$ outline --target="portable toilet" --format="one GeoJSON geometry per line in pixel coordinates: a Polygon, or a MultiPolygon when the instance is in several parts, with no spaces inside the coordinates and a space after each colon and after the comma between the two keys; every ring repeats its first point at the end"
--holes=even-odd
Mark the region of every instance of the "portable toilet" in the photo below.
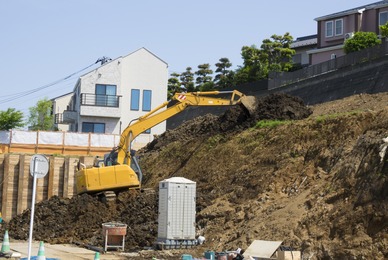
{"type": "Polygon", "coordinates": [[[164,248],[175,248],[190,247],[196,244],[195,234],[196,200],[196,184],[195,182],[182,177],[173,177],[159,182],[159,198],[158,233],[157,244],[162,246],[164,248]]]}

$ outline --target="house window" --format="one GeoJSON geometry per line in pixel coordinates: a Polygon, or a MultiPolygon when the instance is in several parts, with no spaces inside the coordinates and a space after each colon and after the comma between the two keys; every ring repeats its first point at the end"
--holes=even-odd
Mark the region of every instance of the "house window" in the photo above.
{"type": "Polygon", "coordinates": [[[336,36],[344,34],[343,33],[343,19],[338,19],[340,20],[335,20],[335,34],[336,36]]]}
{"type": "Polygon", "coordinates": [[[327,21],[325,24],[325,36],[328,37],[333,37],[333,21],[327,21]]]}
{"type": "Polygon", "coordinates": [[[145,111],[151,111],[151,103],[152,91],[150,90],[143,90],[143,95],[142,110],[145,111]]]}
{"type": "Polygon", "coordinates": [[[87,133],[91,132],[92,133],[105,133],[105,124],[103,123],[93,123],[83,122],[82,125],[82,132],[87,133]]]}
{"type": "Polygon", "coordinates": [[[388,12],[383,12],[379,13],[379,25],[385,25],[388,21],[388,12]]]}
{"type": "Polygon", "coordinates": [[[130,108],[131,110],[135,110],[137,111],[139,110],[140,96],[140,90],[138,89],[132,89],[131,91],[130,104],[130,108]]]}
{"type": "Polygon", "coordinates": [[[99,106],[110,106],[117,107],[118,105],[118,98],[116,95],[116,85],[110,85],[96,84],[95,92],[96,96],[96,105],[99,106]]]}

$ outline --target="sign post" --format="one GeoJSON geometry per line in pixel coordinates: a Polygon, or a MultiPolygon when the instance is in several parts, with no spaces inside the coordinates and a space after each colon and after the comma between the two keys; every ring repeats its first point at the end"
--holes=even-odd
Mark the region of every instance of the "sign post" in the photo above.
{"type": "Polygon", "coordinates": [[[32,259],[31,258],[31,246],[32,242],[33,224],[35,206],[36,188],[36,179],[39,178],[44,178],[48,172],[49,167],[49,163],[47,158],[42,155],[36,154],[32,156],[30,163],[30,173],[33,177],[33,182],[32,203],[31,210],[30,227],[29,234],[28,255],[28,260],[32,259]]]}

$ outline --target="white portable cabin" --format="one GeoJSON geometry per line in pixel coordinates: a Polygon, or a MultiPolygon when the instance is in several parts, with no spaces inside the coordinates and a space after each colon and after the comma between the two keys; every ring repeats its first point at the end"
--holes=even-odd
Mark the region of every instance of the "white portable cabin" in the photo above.
{"type": "Polygon", "coordinates": [[[191,244],[190,240],[195,240],[195,227],[196,205],[196,183],[183,177],[174,177],[161,181],[159,184],[159,205],[158,228],[158,242],[162,242],[163,244],[172,245],[179,243],[180,244],[191,244]]]}

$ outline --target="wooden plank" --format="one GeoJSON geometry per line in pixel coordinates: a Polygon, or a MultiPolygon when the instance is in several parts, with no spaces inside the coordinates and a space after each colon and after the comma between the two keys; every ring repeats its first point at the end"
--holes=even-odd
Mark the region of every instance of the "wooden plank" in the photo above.
{"type": "Polygon", "coordinates": [[[19,176],[18,180],[17,199],[17,204],[16,206],[17,210],[17,214],[21,214],[23,212],[24,208],[24,204],[25,198],[23,192],[28,189],[24,189],[24,188],[26,184],[24,180],[25,178],[25,168],[24,170],[25,164],[25,157],[27,157],[23,154],[19,156],[19,176]]]}
{"type": "Polygon", "coordinates": [[[7,198],[6,201],[6,212],[5,217],[6,219],[10,219],[15,216],[17,215],[17,200],[18,192],[19,172],[19,168],[20,160],[19,155],[15,154],[10,154],[9,156],[8,171],[8,176],[6,180],[4,181],[8,183],[6,194],[7,198]]]}
{"type": "MultiPolygon", "coordinates": [[[[78,163],[80,160],[80,158],[69,157],[71,158],[69,161],[69,168],[68,187],[68,198],[70,198],[76,195],[76,182],[75,175],[77,171],[77,167],[78,163]]],[[[94,157],[88,157],[91,158],[91,162],[93,158],[94,157]]]]}
{"type": "Polygon", "coordinates": [[[63,197],[65,198],[69,198],[69,181],[70,161],[70,157],[66,157],[65,159],[64,166],[64,170],[63,177],[64,175],[63,182],[63,188],[62,186],[63,193],[63,197]]]}
{"type": "Polygon", "coordinates": [[[47,190],[48,194],[48,199],[55,195],[54,192],[54,186],[55,178],[54,180],[55,172],[55,158],[54,156],[50,156],[49,159],[49,171],[46,177],[48,176],[48,186],[47,190]]]}
{"type": "MultiPolygon", "coordinates": [[[[1,165],[0,170],[0,203],[2,202],[2,197],[3,187],[2,183],[3,185],[4,175],[4,160],[5,156],[4,154],[0,154],[0,167],[1,165]]],[[[0,212],[2,210],[1,207],[2,204],[0,204],[0,212]]]]}
{"type": "Polygon", "coordinates": [[[1,208],[2,216],[4,220],[8,221],[11,218],[8,218],[8,212],[7,208],[8,200],[8,195],[7,190],[8,192],[8,187],[9,181],[8,183],[9,173],[9,163],[10,157],[9,159],[9,154],[6,154],[4,160],[4,168],[3,166],[4,172],[3,182],[2,189],[2,203],[1,208]]]}
{"type": "Polygon", "coordinates": [[[106,153],[110,153],[113,147],[95,147],[83,146],[85,147],[77,146],[66,146],[62,147],[57,145],[46,145],[40,144],[36,146],[32,146],[28,144],[11,144],[6,150],[13,153],[28,153],[33,154],[37,153],[42,154],[56,154],[82,156],[86,156],[90,155],[97,156],[102,156],[106,153]]]}
{"type": "MultiPolygon", "coordinates": [[[[31,208],[33,183],[33,178],[29,172],[32,154],[2,154],[0,157],[0,209],[3,217],[6,221],[19,214],[28,208],[31,208]]],[[[77,165],[80,160],[87,165],[92,165],[94,157],[90,156],[76,157],[71,156],[65,157],[51,156],[49,163],[49,172],[45,178],[37,179],[36,199],[36,203],[56,195],[60,197],[70,198],[76,195],[75,174],[77,170],[77,165]]]]}

